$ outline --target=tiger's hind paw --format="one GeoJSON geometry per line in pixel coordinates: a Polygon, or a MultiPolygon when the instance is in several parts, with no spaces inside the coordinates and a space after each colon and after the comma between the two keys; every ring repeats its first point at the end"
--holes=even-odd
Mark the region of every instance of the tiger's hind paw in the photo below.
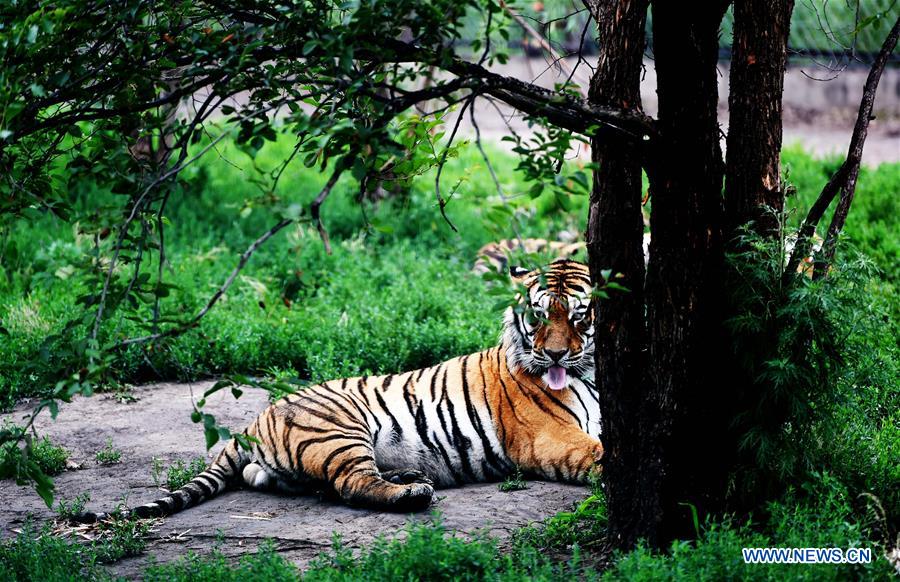
{"type": "Polygon", "coordinates": [[[398,469],[381,473],[381,477],[385,480],[398,485],[407,485],[417,483],[430,485],[434,484],[432,479],[422,472],[414,469],[398,469]]]}

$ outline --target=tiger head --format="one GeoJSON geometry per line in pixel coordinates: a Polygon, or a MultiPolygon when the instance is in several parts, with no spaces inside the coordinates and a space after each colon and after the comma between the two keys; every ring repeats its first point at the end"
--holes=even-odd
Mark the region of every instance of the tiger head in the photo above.
{"type": "Polygon", "coordinates": [[[562,390],[570,384],[570,376],[593,379],[594,369],[593,311],[591,297],[592,286],[588,267],[581,263],[565,259],[553,261],[547,268],[533,271],[511,267],[510,273],[514,281],[523,285],[526,295],[519,294],[519,305],[506,310],[503,342],[506,347],[509,366],[541,378],[551,390],[562,390]]]}

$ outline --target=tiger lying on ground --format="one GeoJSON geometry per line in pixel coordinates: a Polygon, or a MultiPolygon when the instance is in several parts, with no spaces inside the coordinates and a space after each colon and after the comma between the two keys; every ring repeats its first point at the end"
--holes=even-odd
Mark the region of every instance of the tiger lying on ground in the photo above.
{"type": "MultiPolygon", "coordinates": [[[[327,484],[348,504],[401,511],[423,510],[431,504],[435,487],[502,479],[517,467],[537,477],[585,483],[602,455],[598,393],[594,386],[594,349],[589,270],[584,264],[560,259],[541,272],[510,269],[511,275],[527,289],[528,310],[507,309],[500,346],[413,372],[330,381],[301,390],[272,404],[243,433],[258,440],[245,451],[232,439],[205,471],[171,494],[131,510],[136,517],[166,516],[197,504],[241,483],[253,488],[301,492],[327,484]]],[[[101,519],[105,514],[82,514],[82,521],[101,519]]]]}

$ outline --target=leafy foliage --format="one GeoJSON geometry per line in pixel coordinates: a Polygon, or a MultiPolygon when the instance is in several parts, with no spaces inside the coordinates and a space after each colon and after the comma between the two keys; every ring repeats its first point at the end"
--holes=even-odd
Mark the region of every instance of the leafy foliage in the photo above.
{"type": "Polygon", "coordinates": [[[0,462],[0,478],[14,478],[19,485],[33,484],[37,493],[51,506],[54,487],[50,476],[59,474],[65,470],[69,452],[64,448],[53,444],[48,437],[36,438],[23,427],[4,421],[0,434],[0,462]]]}
{"type": "Polygon", "coordinates": [[[152,566],[145,572],[145,580],[193,580],[198,579],[222,581],[243,580],[249,575],[274,580],[372,580],[381,579],[478,580],[482,579],[515,580],[525,578],[535,580],[554,580],[580,574],[590,579],[596,575],[581,570],[576,559],[570,564],[555,565],[536,552],[523,553],[517,560],[500,553],[494,540],[480,536],[468,541],[451,533],[438,523],[410,525],[405,529],[405,538],[381,539],[357,556],[336,537],[331,551],[314,560],[302,574],[291,564],[277,554],[271,545],[263,544],[256,554],[243,556],[236,568],[221,554],[215,552],[209,556],[191,555],[174,563],[152,566]]]}
{"type": "MultiPolygon", "coordinates": [[[[72,542],[53,534],[50,522],[39,529],[29,520],[17,535],[0,543],[0,579],[27,581],[111,580],[115,579],[100,565],[119,560],[123,558],[140,554],[146,546],[145,538],[151,525],[144,521],[117,518],[100,524],[94,540],[87,543],[72,542]]],[[[74,510],[79,503],[84,504],[80,495],[69,508],[74,510]]]]}
{"type": "MultiPolygon", "coordinates": [[[[840,409],[860,397],[872,399],[866,406],[873,410],[882,402],[896,402],[900,396],[889,374],[878,374],[878,367],[894,370],[898,359],[897,349],[883,343],[881,322],[888,320],[888,305],[869,290],[878,287],[872,263],[848,248],[827,279],[816,281],[798,274],[786,282],[782,276],[785,254],[780,242],[772,243],[747,235],[740,250],[729,258],[738,285],[732,285],[737,314],[729,322],[736,353],[742,366],[740,373],[753,380],[748,392],[736,395],[741,413],[733,422],[741,437],[741,448],[752,461],[735,479],[740,484],[737,494],[801,480],[819,465],[846,426],[847,414],[840,409]],[[886,359],[864,380],[858,377],[875,352],[886,359]]],[[[885,411],[876,415],[884,419],[885,411]]]]}
{"type": "Polygon", "coordinates": [[[292,563],[279,555],[275,550],[274,544],[264,542],[255,553],[243,555],[237,564],[233,563],[221,553],[216,551],[204,557],[193,553],[172,563],[160,564],[151,564],[144,573],[144,581],[155,582],[206,580],[220,582],[237,582],[249,579],[263,579],[275,582],[300,580],[300,574],[292,563]]]}
{"type": "MultiPolygon", "coordinates": [[[[501,553],[496,540],[478,535],[468,539],[449,532],[440,522],[412,524],[392,539],[384,538],[356,553],[336,538],[332,550],[321,555],[302,572],[276,551],[273,544],[263,542],[255,553],[247,553],[235,563],[216,550],[206,555],[192,553],[171,563],[147,565],[142,577],[146,580],[201,580],[226,581],[263,578],[270,580],[451,579],[533,580],[591,579],[643,581],[681,579],[704,580],[742,579],[753,580],[891,580],[892,567],[883,556],[883,541],[857,519],[852,494],[834,475],[819,473],[801,489],[791,491],[768,507],[764,520],[743,520],[727,517],[702,523],[699,540],[675,542],[668,553],[656,553],[644,547],[617,556],[601,575],[584,565],[591,555],[582,556],[580,547],[597,525],[602,523],[603,501],[595,496],[581,504],[590,510],[576,509],[577,522],[566,512],[548,521],[542,531],[530,526],[516,533],[512,553],[501,553]],[[811,566],[743,564],[742,547],[828,547],[872,549],[873,563],[811,566]],[[557,557],[570,557],[562,563],[547,555],[547,549],[554,549],[557,557]]],[[[72,543],[35,530],[31,524],[15,538],[0,544],[0,576],[20,580],[63,580],[106,579],[107,573],[98,565],[139,540],[128,527],[119,528],[120,534],[99,546],[72,543]]]]}
{"type": "Polygon", "coordinates": [[[97,560],[102,563],[112,563],[127,557],[135,556],[141,554],[146,547],[146,537],[150,530],[151,524],[145,520],[113,517],[113,519],[105,521],[99,524],[99,535],[97,539],[92,545],[92,549],[96,554],[97,560]]]}

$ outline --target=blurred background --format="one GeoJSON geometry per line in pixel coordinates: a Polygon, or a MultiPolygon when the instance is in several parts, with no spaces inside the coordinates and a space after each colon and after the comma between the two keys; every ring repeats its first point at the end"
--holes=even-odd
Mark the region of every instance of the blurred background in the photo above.
{"type": "MultiPolygon", "coordinates": [[[[867,72],[889,27],[892,4],[889,0],[868,0],[858,4],[824,0],[801,0],[796,3],[791,24],[789,60],[784,92],[784,145],[799,145],[818,157],[846,153],[867,72]]],[[[598,38],[588,25],[588,15],[580,2],[551,1],[526,4],[520,12],[508,6],[506,14],[519,26],[511,26],[509,61],[504,65],[494,65],[493,70],[551,88],[570,79],[586,92],[597,55],[598,38]]],[[[875,109],[877,118],[871,123],[863,163],[872,164],[900,160],[900,50],[895,50],[883,75],[876,99],[875,109]]],[[[477,106],[480,129],[488,136],[500,136],[509,131],[508,123],[518,131],[528,131],[520,117],[506,105],[498,104],[503,118],[492,105],[482,101],[477,106]]],[[[720,65],[720,122],[727,133],[728,85],[732,39],[733,10],[730,6],[724,19],[719,45],[720,65]]],[[[642,95],[643,110],[653,116],[657,114],[657,103],[651,15],[648,19],[642,95]]],[[[477,28],[472,24],[472,39],[477,37],[477,28]]],[[[472,130],[465,119],[462,127],[472,130]]]]}

